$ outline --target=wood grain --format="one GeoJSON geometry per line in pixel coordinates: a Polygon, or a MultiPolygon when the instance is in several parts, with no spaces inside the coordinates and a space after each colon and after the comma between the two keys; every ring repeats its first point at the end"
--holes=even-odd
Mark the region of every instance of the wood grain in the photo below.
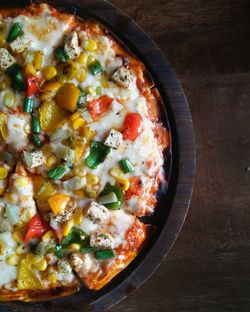
{"type": "Polygon", "coordinates": [[[153,38],[167,56],[182,83],[191,108],[195,128],[197,148],[197,170],[195,187],[190,212],[181,234],[168,258],[151,278],[138,290],[109,311],[116,312],[148,311],[195,312],[250,312],[249,268],[250,258],[250,224],[249,195],[250,173],[244,170],[250,163],[250,107],[249,103],[250,93],[250,42],[250,1],[209,0],[173,0],[169,1],[159,0],[134,1],[112,0],[111,2],[126,12],[140,24],[153,38]]]}

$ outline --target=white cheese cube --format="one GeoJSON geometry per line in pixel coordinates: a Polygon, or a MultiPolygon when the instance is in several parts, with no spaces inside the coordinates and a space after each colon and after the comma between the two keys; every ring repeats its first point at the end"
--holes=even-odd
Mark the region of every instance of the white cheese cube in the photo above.
{"type": "Polygon", "coordinates": [[[9,67],[15,63],[16,63],[16,61],[14,57],[8,52],[8,50],[4,48],[0,48],[0,67],[2,71],[4,71],[8,69],[9,67]]]}
{"type": "Polygon", "coordinates": [[[135,76],[133,72],[127,68],[123,66],[120,66],[115,70],[111,76],[111,79],[115,82],[122,87],[127,88],[129,88],[130,84],[135,80],[135,76]]]}
{"type": "Polygon", "coordinates": [[[22,36],[17,37],[14,41],[10,43],[10,46],[13,52],[20,53],[24,51],[24,49],[26,49],[31,41],[26,35],[22,35],[22,36]]]}
{"type": "Polygon", "coordinates": [[[45,161],[44,157],[41,151],[28,152],[24,151],[23,152],[23,159],[25,166],[29,169],[31,169],[42,165],[46,162],[45,161]]]}
{"type": "Polygon", "coordinates": [[[122,132],[121,134],[120,132],[115,130],[116,129],[111,129],[110,133],[109,134],[104,143],[105,145],[110,147],[116,149],[122,144],[123,140],[122,132]]]}
{"type": "Polygon", "coordinates": [[[78,57],[80,54],[80,49],[78,43],[78,37],[76,32],[74,32],[67,34],[65,38],[65,42],[64,49],[65,51],[68,55],[70,59],[74,59],[78,57]]]}
{"type": "Polygon", "coordinates": [[[90,206],[87,211],[87,217],[94,222],[98,223],[102,223],[106,221],[110,214],[109,210],[106,207],[95,202],[92,202],[90,206]]]}
{"type": "Polygon", "coordinates": [[[90,246],[93,247],[100,249],[113,249],[114,247],[114,240],[112,236],[108,233],[104,232],[95,232],[90,235],[90,246]]]}

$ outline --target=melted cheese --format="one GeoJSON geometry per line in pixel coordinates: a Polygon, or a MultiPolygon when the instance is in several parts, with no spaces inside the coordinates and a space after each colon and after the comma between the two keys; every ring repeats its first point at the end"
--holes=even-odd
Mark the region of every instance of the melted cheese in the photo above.
{"type": "Polygon", "coordinates": [[[16,242],[13,240],[11,235],[9,232],[5,232],[0,234],[0,242],[2,246],[3,252],[3,253],[0,257],[0,273],[1,271],[0,278],[0,287],[1,287],[5,284],[9,283],[16,279],[17,275],[17,267],[15,266],[8,265],[6,261],[9,255],[15,253],[15,249],[17,246],[16,242]]]}
{"type": "Polygon", "coordinates": [[[8,144],[14,149],[17,151],[20,150],[24,149],[27,145],[29,141],[28,140],[29,125],[30,121],[30,117],[29,115],[19,114],[9,114],[7,117],[7,122],[8,136],[6,142],[8,144]]]}
{"type": "Polygon", "coordinates": [[[15,19],[9,18],[7,20],[7,29],[10,29],[10,25],[15,22],[19,22],[22,26],[22,28],[26,36],[31,39],[31,42],[27,52],[40,50],[43,51],[45,58],[45,63],[49,63],[53,62],[53,57],[52,59],[54,49],[62,43],[64,35],[64,33],[67,29],[69,25],[61,22],[57,19],[49,14],[45,11],[38,16],[28,16],[20,15],[14,18],[15,19]]]}

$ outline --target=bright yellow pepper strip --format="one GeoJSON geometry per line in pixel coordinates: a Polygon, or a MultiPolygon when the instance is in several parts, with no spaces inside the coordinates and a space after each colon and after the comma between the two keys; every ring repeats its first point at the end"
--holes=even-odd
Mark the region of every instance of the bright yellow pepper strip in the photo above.
{"type": "Polygon", "coordinates": [[[54,194],[56,195],[52,195],[48,200],[49,205],[51,209],[55,215],[58,215],[63,213],[66,207],[70,200],[70,198],[68,195],[64,194],[54,194]]]}

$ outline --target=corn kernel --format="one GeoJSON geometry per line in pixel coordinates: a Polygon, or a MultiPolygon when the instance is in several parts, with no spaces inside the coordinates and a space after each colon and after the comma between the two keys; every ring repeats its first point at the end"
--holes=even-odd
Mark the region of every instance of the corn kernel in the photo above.
{"type": "Polygon", "coordinates": [[[123,173],[120,169],[116,168],[112,168],[111,170],[110,168],[110,174],[113,178],[118,180],[121,179],[122,179],[123,175],[123,173]]]}
{"type": "Polygon", "coordinates": [[[76,252],[80,250],[81,246],[80,244],[73,243],[71,244],[67,247],[71,250],[76,252]]]}
{"type": "Polygon", "coordinates": [[[56,164],[57,160],[57,159],[55,155],[51,155],[47,158],[46,163],[47,167],[51,167],[56,164]]]}
{"type": "Polygon", "coordinates": [[[73,121],[79,118],[80,117],[80,113],[78,112],[76,112],[72,114],[70,118],[71,121],[73,121]]]}
{"type": "Polygon", "coordinates": [[[28,179],[24,177],[19,177],[21,178],[17,178],[13,183],[13,184],[16,188],[20,188],[28,186],[28,179]]]}
{"type": "Polygon", "coordinates": [[[23,235],[21,231],[16,230],[16,231],[13,232],[12,236],[14,241],[16,241],[18,243],[22,243],[23,241],[23,235]]]}
{"type": "Polygon", "coordinates": [[[13,254],[9,256],[6,260],[7,264],[14,266],[17,266],[20,260],[20,258],[17,254],[13,254]]]}
{"type": "Polygon", "coordinates": [[[94,188],[90,185],[87,185],[85,189],[85,195],[90,198],[97,198],[97,191],[93,189],[94,188]]]}
{"type": "Polygon", "coordinates": [[[84,68],[81,68],[78,73],[77,78],[77,79],[80,83],[84,81],[85,81],[86,77],[86,72],[84,68]]]}
{"type": "Polygon", "coordinates": [[[45,258],[42,258],[39,262],[34,264],[35,269],[37,269],[39,271],[45,271],[48,265],[48,264],[45,258]]]}
{"type": "Polygon", "coordinates": [[[96,95],[96,93],[94,89],[90,86],[87,86],[86,88],[86,92],[94,96],[96,95]]]}
{"type": "Polygon", "coordinates": [[[121,190],[126,191],[129,189],[130,183],[128,179],[120,179],[122,180],[118,180],[118,186],[121,190]]]}
{"type": "Polygon", "coordinates": [[[16,252],[18,255],[25,254],[29,252],[29,247],[26,245],[27,246],[21,245],[17,247],[16,252]]]}
{"type": "Polygon", "coordinates": [[[35,69],[36,71],[37,69],[37,71],[41,69],[43,61],[43,52],[41,51],[36,51],[34,54],[33,62],[32,62],[35,69]]]}
{"type": "Polygon", "coordinates": [[[95,41],[91,39],[89,40],[84,40],[82,44],[82,47],[86,50],[92,52],[93,52],[97,50],[97,45],[95,41]]]}
{"type": "Polygon", "coordinates": [[[2,167],[0,167],[0,178],[1,180],[6,178],[8,174],[8,172],[6,168],[2,167]]]}
{"type": "Polygon", "coordinates": [[[83,217],[82,210],[80,209],[76,209],[73,215],[73,220],[75,224],[80,225],[82,221],[83,217]]]}
{"type": "Polygon", "coordinates": [[[88,185],[94,185],[98,183],[100,179],[98,179],[100,178],[94,175],[95,174],[88,173],[86,177],[87,186],[88,185]]]}
{"type": "Polygon", "coordinates": [[[50,80],[56,76],[57,74],[57,69],[53,66],[48,66],[42,70],[43,78],[44,76],[45,80],[50,80]]]}
{"type": "Polygon", "coordinates": [[[83,65],[86,65],[87,60],[88,56],[89,55],[85,52],[83,52],[83,54],[82,52],[76,60],[77,62],[83,65]]]}
{"type": "Polygon", "coordinates": [[[33,254],[27,254],[26,259],[26,261],[30,264],[34,264],[38,263],[42,260],[42,256],[33,254]]]}
{"type": "Polygon", "coordinates": [[[74,174],[77,176],[81,177],[85,177],[87,174],[87,172],[84,165],[83,164],[81,165],[75,166],[73,170],[74,174]]]}
{"type": "Polygon", "coordinates": [[[47,231],[42,237],[42,241],[45,242],[49,242],[54,239],[55,239],[55,235],[53,231],[51,230],[47,231]]]}
{"type": "Polygon", "coordinates": [[[109,86],[109,82],[108,77],[104,74],[103,73],[100,79],[101,85],[103,88],[108,88],[109,86]]]}
{"type": "Polygon", "coordinates": [[[67,236],[70,232],[71,228],[72,228],[73,224],[72,220],[69,220],[65,223],[63,231],[63,236],[67,236]]]}
{"type": "Polygon", "coordinates": [[[25,67],[24,69],[26,76],[35,76],[36,74],[36,70],[33,65],[32,63],[28,63],[25,67]]]}
{"type": "Polygon", "coordinates": [[[11,108],[15,106],[16,102],[16,97],[14,93],[10,92],[9,92],[5,94],[3,98],[4,105],[9,108],[11,108]]]}
{"type": "Polygon", "coordinates": [[[88,55],[87,61],[87,65],[88,65],[94,62],[95,60],[94,56],[92,55],[88,55]]]}
{"type": "Polygon", "coordinates": [[[76,130],[77,129],[81,127],[86,123],[84,119],[82,118],[78,118],[72,122],[72,128],[76,130]]]}

